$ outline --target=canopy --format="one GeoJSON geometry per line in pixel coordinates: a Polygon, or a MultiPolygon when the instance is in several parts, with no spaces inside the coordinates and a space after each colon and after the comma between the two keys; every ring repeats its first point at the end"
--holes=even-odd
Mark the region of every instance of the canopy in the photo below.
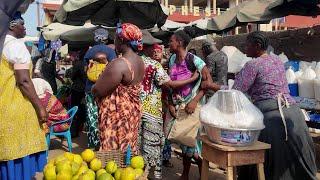
{"type": "Polygon", "coordinates": [[[271,20],[277,18],[286,16],[291,14],[304,15],[308,16],[318,14],[320,14],[319,7],[314,4],[303,4],[300,6],[304,8],[289,8],[296,6],[298,0],[288,0],[293,3],[288,3],[284,0],[253,0],[244,2],[233,8],[225,12],[221,15],[215,17],[208,21],[207,28],[216,32],[227,31],[237,26],[249,23],[267,23],[271,20]]]}
{"type": "MultiPolygon", "coordinates": [[[[94,30],[98,28],[99,27],[92,27],[90,28],[84,28],[71,30],[61,34],[60,37],[61,40],[67,43],[71,44],[93,45],[94,43],[94,30]]],[[[162,41],[153,37],[148,31],[149,30],[142,30],[143,36],[143,42],[144,44],[148,44],[150,45],[156,43],[162,43],[162,41]]],[[[109,37],[112,41],[115,33],[115,28],[108,28],[109,33],[109,37]]]]}
{"type": "Polygon", "coordinates": [[[61,23],[78,26],[83,25],[86,21],[90,20],[92,24],[97,25],[102,25],[110,27],[115,27],[118,22],[127,22],[132,23],[136,25],[142,29],[152,28],[156,24],[159,28],[165,23],[167,16],[164,12],[163,8],[160,4],[158,0],[94,0],[64,0],[63,4],[60,8],[55,15],[55,20],[61,23]]]}
{"type": "MultiPolygon", "coordinates": [[[[44,39],[49,40],[55,40],[59,39],[60,35],[67,32],[71,30],[85,30],[90,28],[94,28],[95,26],[90,23],[86,23],[82,26],[74,26],[58,23],[53,23],[49,25],[42,28],[42,33],[44,37],[44,39]]],[[[79,38],[81,38],[80,36],[79,38]]]]}

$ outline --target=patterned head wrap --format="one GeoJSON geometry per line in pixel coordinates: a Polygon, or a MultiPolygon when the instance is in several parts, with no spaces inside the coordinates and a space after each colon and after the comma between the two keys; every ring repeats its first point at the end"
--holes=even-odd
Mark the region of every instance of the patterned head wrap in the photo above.
{"type": "Polygon", "coordinates": [[[136,26],[132,24],[128,23],[123,23],[125,24],[118,24],[118,26],[116,32],[117,37],[123,41],[128,43],[135,51],[141,51],[143,48],[142,37],[142,33],[140,29],[136,26]]]}
{"type": "Polygon", "coordinates": [[[100,29],[96,29],[94,32],[94,38],[95,42],[99,43],[103,43],[107,41],[108,40],[108,36],[109,34],[107,30],[102,28],[98,28],[100,29]]]}
{"type": "Polygon", "coordinates": [[[154,44],[153,47],[154,50],[162,51],[163,50],[161,45],[157,44],[154,44]]]}
{"type": "Polygon", "coordinates": [[[23,24],[24,22],[24,20],[21,15],[21,12],[17,11],[12,18],[9,24],[9,27],[12,28],[19,24],[23,24]]]}

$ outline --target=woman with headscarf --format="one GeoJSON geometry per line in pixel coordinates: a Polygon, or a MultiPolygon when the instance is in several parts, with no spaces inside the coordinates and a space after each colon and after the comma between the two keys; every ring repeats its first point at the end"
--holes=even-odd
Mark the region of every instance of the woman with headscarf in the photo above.
{"type": "Polygon", "coordinates": [[[145,74],[144,78],[142,82],[142,87],[140,97],[142,104],[141,132],[140,136],[141,140],[141,153],[148,163],[150,168],[154,168],[154,177],[157,179],[162,179],[162,174],[161,170],[162,164],[162,152],[165,141],[164,129],[164,125],[162,117],[162,103],[161,99],[162,93],[162,88],[177,88],[193,82],[197,80],[199,76],[199,73],[194,73],[194,75],[188,79],[180,81],[172,81],[158,60],[162,60],[162,56],[155,54],[158,49],[159,45],[156,44],[152,45],[145,45],[142,57],[145,67],[145,74]]]}
{"type": "Polygon", "coordinates": [[[19,11],[10,22],[9,32],[6,36],[0,64],[0,151],[0,178],[3,180],[28,179],[32,179],[36,172],[42,171],[46,161],[46,153],[47,147],[45,139],[45,135],[40,125],[46,121],[48,116],[45,107],[42,106],[41,102],[36,93],[30,76],[32,69],[31,57],[24,43],[20,38],[25,37],[25,33],[24,21],[19,11]]]}
{"type": "Polygon", "coordinates": [[[144,64],[137,52],[143,49],[142,40],[142,31],[136,26],[129,23],[125,23],[117,26],[115,40],[115,44],[116,52],[122,56],[110,62],[109,62],[105,69],[95,84],[92,88],[92,94],[98,99],[99,115],[100,150],[104,151],[113,150],[118,150],[125,152],[130,147],[133,153],[138,153],[138,136],[141,114],[141,103],[139,98],[141,87],[141,83],[144,76],[144,64]]]}
{"type": "MultiPolygon", "coordinates": [[[[286,78],[284,65],[278,56],[270,55],[266,53],[269,43],[269,39],[261,32],[257,31],[249,34],[247,38],[246,45],[247,56],[255,58],[251,61],[247,62],[243,68],[236,76],[233,89],[239,90],[249,95],[256,106],[261,110],[264,115],[264,119],[265,129],[262,130],[258,140],[272,145],[271,149],[266,151],[264,167],[265,167],[265,175],[267,180],[296,180],[305,179],[316,180],[316,169],[315,158],[313,143],[306,125],[303,113],[289,93],[288,84],[286,78]]],[[[249,167],[244,167],[239,169],[239,179],[257,179],[256,170],[249,167]]],[[[222,89],[227,89],[227,87],[218,85],[209,81],[204,81],[201,88],[209,89],[216,91],[222,89]]]]}

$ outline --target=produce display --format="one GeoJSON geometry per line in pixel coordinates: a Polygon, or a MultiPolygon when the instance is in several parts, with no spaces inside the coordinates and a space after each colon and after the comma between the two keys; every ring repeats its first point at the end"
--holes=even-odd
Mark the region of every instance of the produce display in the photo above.
{"type": "Polygon", "coordinates": [[[105,167],[103,167],[103,162],[96,157],[95,152],[89,149],[87,149],[80,154],[81,155],[67,152],[48,162],[45,167],[43,172],[45,180],[135,180],[144,174],[144,166],[145,168],[144,160],[142,156],[136,156],[132,157],[131,162],[131,166],[124,168],[119,168],[115,161],[111,161],[107,162],[105,167]]]}

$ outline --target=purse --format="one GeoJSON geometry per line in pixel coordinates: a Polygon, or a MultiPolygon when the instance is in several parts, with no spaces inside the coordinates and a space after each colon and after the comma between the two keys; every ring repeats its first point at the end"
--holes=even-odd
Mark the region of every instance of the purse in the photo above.
{"type": "Polygon", "coordinates": [[[194,113],[192,114],[188,114],[186,113],[184,107],[183,109],[179,109],[177,113],[177,119],[174,120],[171,128],[168,135],[168,139],[173,142],[188,146],[189,147],[195,147],[196,145],[196,139],[201,125],[200,120],[200,106],[197,106],[194,113]]]}
{"type": "Polygon", "coordinates": [[[90,81],[95,82],[97,81],[100,75],[103,71],[105,68],[107,64],[104,64],[95,62],[90,64],[87,70],[87,76],[90,81]]]}

